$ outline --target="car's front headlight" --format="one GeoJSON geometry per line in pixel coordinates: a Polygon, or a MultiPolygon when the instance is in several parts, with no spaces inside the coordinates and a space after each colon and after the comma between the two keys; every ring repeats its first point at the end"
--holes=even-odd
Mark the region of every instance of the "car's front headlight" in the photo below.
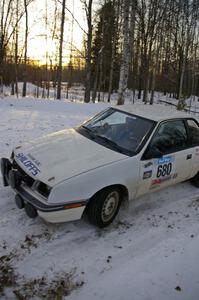
{"type": "Polygon", "coordinates": [[[46,198],[48,198],[49,195],[51,191],[52,187],[51,187],[44,183],[40,181],[37,181],[35,185],[34,184],[34,189],[40,194],[46,198]]]}

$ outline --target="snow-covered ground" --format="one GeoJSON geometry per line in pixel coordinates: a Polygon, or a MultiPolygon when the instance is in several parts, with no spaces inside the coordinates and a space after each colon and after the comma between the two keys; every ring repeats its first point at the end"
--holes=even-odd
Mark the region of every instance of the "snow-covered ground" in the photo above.
{"type": "MultiPolygon", "coordinates": [[[[36,299],[62,299],[60,295],[67,294],[67,299],[76,300],[101,299],[108,300],[112,299],[117,300],[199,300],[199,265],[198,260],[199,238],[199,190],[187,182],[166,189],[143,197],[122,208],[116,220],[107,229],[97,229],[84,220],[68,223],[55,225],[47,224],[38,218],[33,220],[29,219],[24,212],[17,209],[14,202],[14,195],[10,188],[5,188],[0,181],[0,299],[31,299],[31,294],[36,299]]],[[[0,157],[10,155],[13,146],[26,140],[35,138],[50,132],[68,127],[75,126],[107,106],[107,104],[90,104],[72,103],[64,101],[53,101],[28,99],[22,100],[8,97],[0,100],[0,157]]]]}

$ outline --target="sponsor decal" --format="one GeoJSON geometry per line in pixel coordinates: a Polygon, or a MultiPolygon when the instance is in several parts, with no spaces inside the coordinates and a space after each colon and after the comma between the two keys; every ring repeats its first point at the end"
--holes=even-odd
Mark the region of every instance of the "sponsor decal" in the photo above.
{"type": "Polygon", "coordinates": [[[158,159],[158,164],[162,164],[169,163],[174,161],[174,157],[172,156],[163,156],[162,158],[158,159]]]}
{"type": "Polygon", "coordinates": [[[152,170],[148,171],[147,171],[143,173],[143,179],[147,179],[152,177],[152,170]]]}
{"type": "Polygon", "coordinates": [[[27,154],[28,157],[38,166],[40,166],[40,162],[34,158],[31,154],[27,154]]]}
{"type": "Polygon", "coordinates": [[[156,178],[161,178],[166,176],[166,177],[174,173],[175,161],[175,156],[171,156],[172,155],[168,156],[164,156],[159,159],[156,159],[154,162],[157,168],[155,174],[156,172],[156,178]]]}
{"type": "Polygon", "coordinates": [[[35,163],[34,163],[30,160],[29,159],[28,154],[27,156],[22,153],[18,153],[16,156],[17,159],[25,166],[27,170],[29,170],[32,175],[35,176],[39,173],[41,172],[39,168],[37,167],[35,163]]]}
{"type": "Polygon", "coordinates": [[[153,165],[153,163],[151,162],[149,162],[145,164],[144,167],[145,168],[147,168],[153,165]]]}
{"type": "Polygon", "coordinates": [[[173,167],[171,162],[167,163],[161,164],[158,165],[156,177],[158,178],[168,176],[171,174],[172,168],[173,167]]]}
{"type": "Polygon", "coordinates": [[[158,178],[153,180],[152,181],[150,189],[152,189],[158,187],[163,183],[170,180],[177,178],[178,174],[176,173],[175,173],[172,175],[166,176],[162,178],[158,178]]]}

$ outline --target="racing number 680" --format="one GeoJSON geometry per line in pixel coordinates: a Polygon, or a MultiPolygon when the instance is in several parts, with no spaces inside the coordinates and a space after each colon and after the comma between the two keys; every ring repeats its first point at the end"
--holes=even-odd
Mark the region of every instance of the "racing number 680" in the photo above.
{"type": "Polygon", "coordinates": [[[158,166],[157,173],[157,178],[167,176],[165,175],[170,175],[170,174],[172,170],[172,163],[167,163],[169,164],[162,164],[158,166]]]}

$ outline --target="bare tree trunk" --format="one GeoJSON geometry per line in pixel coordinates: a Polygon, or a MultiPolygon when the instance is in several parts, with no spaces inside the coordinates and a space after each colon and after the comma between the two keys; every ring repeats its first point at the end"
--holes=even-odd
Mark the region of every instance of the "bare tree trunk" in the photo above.
{"type": "Polygon", "coordinates": [[[155,79],[156,73],[154,67],[152,71],[152,76],[151,89],[150,104],[151,106],[153,104],[154,100],[154,95],[155,83],[155,79]]]}
{"type": "Polygon", "coordinates": [[[96,96],[97,94],[97,90],[99,78],[99,61],[101,53],[102,48],[101,50],[100,48],[100,51],[98,52],[97,63],[96,61],[95,72],[95,78],[92,94],[92,102],[95,103],[96,96]]]}
{"type": "Polygon", "coordinates": [[[15,90],[14,81],[12,81],[11,84],[11,95],[13,96],[15,94],[15,90]]]}
{"type": "Polygon", "coordinates": [[[185,98],[183,95],[183,86],[185,74],[185,70],[187,61],[189,46],[190,44],[189,37],[191,33],[191,28],[192,21],[190,24],[189,19],[189,8],[190,10],[189,4],[189,0],[187,0],[183,7],[182,29],[181,38],[182,36],[181,54],[182,58],[181,63],[180,61],[181,67],[178,69],[180,70],[179,79],[178,100],[179,99],[178,105],[178,109],[180,109],[184,108],[185,104],[185,98]]]}
{"type": "MultiPolygon", "coordinates": [[[[135,43],[134,39],[135,33],[135,22],[136,14],[137,4],[137,0],[134,0],[130,5],[130,15],[129,32],[129,44],[130,48],[129,61],[129,72],[131,71],[132,73],[133,69],[133,60],[135,49],[134,50],[135,43]]],[[[134,87],[134,84],[133,85],[134,87]]]]}
{"type": "MultiPolygon", "coordinates": [[[[108,102],[110,102],[111,92],[112,94],[113,82],[113,76],[115,61],[115,50],[117,37],[117,33],[116,31],[113,38],[112,47],[111,61],[110,72],[109,79],[108,96],[108,102]]],[[[116,9],[116,29],[117,31],[119,20],[119,12],[120,4],[120,0],[118,0],[118,1],[116,9]]],[[[115,0],[114,3],[115,5],[115,0]]]]}
{"type": "MultiPolygon", "coordinates": [[[[103,79],[104,75],[103,68],[103,54],[104,50],[103,41],[102,42],[102,46],[99,52],[99,55],[97,63],[98,63],[99,67],[98,72],[99,70],[98,86],[98,102],[102,101],[101,100],[101,93],[103,90],[103,79]]],[[[104,38],[105,25],[104,22],[104,14],[102,17],[102,37],[104,38]]]]}
{"type": "MultiPolygon", "coordinates": [[[[19,35],[18,30],[18,23],[15,29],[15,91],[18,99],[18,33],[19,35]]],[[[16,5],[16,13],[17,19],[18,21],[19,13],[19,0],[17,0],[16,5]]]]}
{"type": "Polygon", "coordinates": [[[89,0],[87,6],[86,2],[84,2],[85,6],[87,21],[88,31],[87,35],[86,58],[86,66],[85,68],[86,72],[85,87],[84,102],[86,103],[90,102],[91,83],[91,57],[92,39],[92,6],[93,0],[89,0]]]}
{"type": "Polygon", "coordinates": [[[160,50],[162,46],[163,37],[162,36],[160,32],[160,35],[154,49],[155,53],[154,57],[153,58],[152,75],[151,90],[150,105],[152,105],[154,101],[154,95],[156,80],[157,73],[159,61],[160,54],[160,50]]]}
{"type": "MultiPolygon", "coordinates": [[[[132,66],[132,83],[133,95],[132,100],[133,104],[135,102],[136,90],[136,86],[138,77],[139,63],[139,49],[140,47],[139,34],[138,32],[137,41],[135,39],[135,17],[134,19],[134,30],[132,40],[133,41],[132,44],[131,56],[132,56],[131,62],[132,66]]],[[[137,3],[136,4],[137,6],[137,3]]]]}
{"type": "Polygon", "coordinates": [[[99,67],[98,66],[98,62],[95,70],[95,79],[93,87],[92,96],[92,102],[95,103],[96,96],[97,92],[98,79],[98,75],[99,71],[98,72],[99,67]]]}
{"type": "Polygon", "coordinates": [[[59,61],[57,75],[57,99],[61,100],[61,91],[62,73],[62,63],[63,45],[63,38],[64,32],[65,14],[65,8],[66,0],[63,0],[62,3],[62,8],[61,25],[60,43],[59,46],[59,61]]]}
{"type": "Polygon", "coordinates": [[[3,78],[0,74],[0,95],[3,96],[3,78]]]}
{"type": "Polygon", "coordinates": [[[5,7],[4,9],[5,4],[5,0],[3,0],[0,5],[1,14],[0,17],[1,15],[0,30],[0,78],[2,83],[3,79],[3,68],[2,68],[4,56],[4,37],[3,33],[4,29],[4,13],[5,7]]]}
{"type": "Polygon", "coordinates": [[[183,95],[182,90],[184,78],[185,68],[185,56],[183,53],[183,58],[181,62],[180,61],[181,67],[180,75],[179,86],[178,95],[178,99],[181,100],[183,95]]]}
{"type": "Polygon", "coordinates": [[[24,58],[24,71],[23,75],[24,77],[23,87],[22,96],[25,97],[26,97],[27,77],[26,79],[27,75],[27,50],[28,34],[28,13],[27,4],[27,0],[24,0],[25,17],[26,21],[25,34],[25,41],[24,58]]]}
{"type": "Polygon", "coordinates": [[[118,100],[117,104],[119,105],[123,105],[125,100],[124,98],[124,94],[126,90],[128,81],[129,64],[130,54],[129,35],[129,20],[130,4],[130,0],[124,0],[123,7],[124,7],[123,20],[123,41],[122,58],[120,70],[119,88],[118,93],[118,100]]]}
{"type": "MultiPolygon", "coordinates": [[[[148,102],[149,84],[150,68],[151,64],[152,48],[154,41],[153,42],[154,36],[154,29],[152,29],[150,33],[151,37],[150,43],[149,41],[148,43],[146,39],[145,41],[144,52],[144,70],[143,68],[144,74],[144,87],[143,98],[143,102],[146,104],[148,102]]],[[[154,24],[151,25],[154,26],[154,24]]]]}
{"type": "Polygon", "coordinates": [[[149,82],[149,59],[147,53],[147,49],[148,45],[145,45],[144,55],[143,64],[143,75],[142,75],[144,78],[144,83],[143,98],[143,102],[146,104],[148,100],[148,96],[149,82]]]}
{"type": "Polygon", "coordinates": [[[143,98],[143,102],[146,104],[148,101],[149,84],[149,71],[150,70],[146,69],[145,78],[144,85],[143,98]]]}

